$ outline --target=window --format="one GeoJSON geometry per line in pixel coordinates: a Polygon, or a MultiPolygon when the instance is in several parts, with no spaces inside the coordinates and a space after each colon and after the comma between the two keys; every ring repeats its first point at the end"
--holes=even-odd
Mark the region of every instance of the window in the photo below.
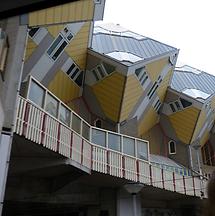
{"type": "Polygon", "coordinates": [[[39,27],[35,27],[37,28],[31,28],[29,31],[29,35],[32,39],[38,31],[39,29],[39,27]]]}
{"type": "Polygon", "coordinates": [[[141,84],[143,86],[146,81],[148,78],[148,76],[145,70],[145,67],[141,67],[143,68],[139,68],[135,70],[135,73],[141,84]]]}
{"type": "Polygon", "coordinates": [[[158,112],[161,106],[161,103],[159,99],[158,99],[154,106],[155,111],[158,112]]]}
{"type": "Polygon", "coordinates": [[[181,110],[182,108],[178,101],[176,101],[175,104],[178,110],[181,110]]]}
{"type": "Polygon", "coordinates": [[[180,98],[180,101],[183,107],[184,108],[188,107],[192,105],[192,103],[182,98],[180,98]]]}
{"type": "Polygon", "coordinates": [[[94,122],[94,126],[100,128],[102,128],[102,121],[100,119],[96,119],[94,122]]]}
{"type": "Polygon", "coordinates": [[[172,140],[168,142],[169,150],[169,154],[176,154],[176,145],[175,141],[172,140]]]}
{"type": "Polygon", "coordinates": [[[83,121],[82,124],[82,135],[85,139],[89,140],[90,138],[90,126],[83,121]]]}
{"type": "Polygon", "coordinates": [[[54,61],[62,54],[66,47],[69,43],[72,38],[73,38],[73,34],[71,33],[67,27],[65,28],[64,29],[53,42],[49,48],[48,47],[47,53],[54,61]]]}
{"type": "Polygon", "coordinates": [[[66,124],[68,127],[70,124],[70,110],[65,107],[65,106],[61,104],[59,112],[59,120],[66,124]]]}
{"type": "Polygon", "coordinates": [[[45,94],[45,90],[39,85],[36,82],[32,81],[31,82],[29,92],[28,98],[36,104],[41,107],[43,107],[44,98],[45,94]]]}
{"type": "Polygon", "coordinates": [[[157,82],[155,82],[149,91],[147,95],[149,98],[150,99],[151,99],[158,87],[158,86],[157,82]]]}
{"type": "Polygon", "coordinates": [[[191,105],[192,105],[192,103],[181,98],[180,99],[173,102],[169,103],[170,109],[171,107],[172,112],[176,112],[182,110],[187,107],[191,105]]]}
{"type": "Polygon", "coordinates": [[[106,147],[106,132],[101,130],[96,129],[92,129],[92,143],[105,147],[106,147]]]}
{"type": "Polygon", "coordinates": [[[110,65],[106,63],[101,63],[101,64],[96,66],[96,67],[91,70],[93,75],[94,76],[96,81],[98,81],[104,78],[110,74],[114,71],[115,71],[115,67],[110,65]]]}
{"type": "Polygon", "coordinates": [[[135,140],[131,138],[125,137],[123,137],[123,153],[127,154],[128,155],[135,156],[135,140]]]}
{"type": "Polygon", "coordinates": [[[58,115],[58,103],[57,99],[56,99],[52,96],[49,94],[47,94],[46,99],[45,109],[47,112],[55,117],[59,116],[58,115]]]}
{"type": "Polygon", "coordinates": [[[120,151],[121,149],[121,136],[116,134],[110,133],[108,133],[108,148],[109,148],[116,151],[120,151]]]}
{"type": "Polygon", "coordinates": [[[169,104],[172,111],[172,112],[176,112],[176,110],[173,104],[174,103],[171,103],[169,104]]]}
{"type": "Polygon", "coordinates": [[[0,28],[0,72],[2,76],[2,79],[4,79],[4,73],[3,73],[5,70],[7,56],[8,50],[9,44],[8,46],[8,41],[6,33],[0,28]]]}
{"type": "Polygon", "coordinates": [[[71,65],[66,72],[73,81],[80,87],[82,86],[83,82],[83,71],[81,71],[75,63],[72,63],[71,65]]]}
{"type": "Polygon", "coordinates": [[[142,141],[138,140],[137,141],[137,157],[141,159],[147,160],[148,158],[148,146],[147,142],[142,141]]]}
{"type": "Polygon", "coordinates": [[[72,117],[72,127],[76,132],[80,134],[81,128],[81,120],[77,115],[73,114],[72,117]]]}

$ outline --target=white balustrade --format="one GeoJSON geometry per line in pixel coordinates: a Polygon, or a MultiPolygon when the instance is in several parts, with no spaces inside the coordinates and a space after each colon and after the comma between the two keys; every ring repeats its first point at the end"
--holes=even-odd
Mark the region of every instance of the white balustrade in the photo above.
{"type": "Polygon", "coordinates": [[[139,160],[138,163],[139,161],[139,181],[142,183],[150,185],[151,184],[150,173],[150,166],[148,162],[139,160]]]}
{"type": "Polygon", "coordinates": [[[122,179],[123,175],[122,160],[123,159],[122,154],[121,154],[117,152],[112,151],[108,151],[108,158],[109,170],[109,174],[114,176],[121,177],[122,179]]]}
{"type": "MultiPolygon", "coordinates": [[[[88,138],[88,131],[92,131],[89,125],[85,125],[85,135],[84,137],[80,134],[39,107],[30,101],[23,98],[19,97],[18,103],[17,116],[15,128],[16,133],[36,143],[41,144],[45,147],[77,162],[86,167],[95,171],[103,173],[133,181],[139,182],[168,190],[186,194],[192,196],[194,195],[201,196],[201,191],[205,191],[205,182],[200,180],[198,177],[184,176],[177,173],[162,169],[158,167],[149,164],[149,162],[141,159],[146,157],[145,150],[144,141],[138,141],[138,148],[142,150],[138,155],[139,158],[121,153],[121,146],[123,146],[123,137],[132,140],[136,139],[112,132],[105,131],[94,127],[94,139],[98,142],[97,145],[87,140],[88,138]],[[98,145],[101,137],[105,137],[105,143],[103,139],[102,146],[98,145]],[[109,149],[107,145],[111,145],[109,149]],[[108,138],[110,139],[108,143],[108,138]]],[[[132,150],[127,152],[132,154],[132,150]]]]}
{"type": "Polygon", "coordinates": [[[129,180],[136,181],[137,181],[137,166],[136,159],[134,158],[132,158],[128,156],[124,156],[124,166],[125,178],[129,180]]]}

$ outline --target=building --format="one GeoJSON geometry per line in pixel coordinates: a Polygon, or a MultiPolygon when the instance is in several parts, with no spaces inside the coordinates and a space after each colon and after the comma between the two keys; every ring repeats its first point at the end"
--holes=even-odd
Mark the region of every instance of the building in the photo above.
{"type": "Polygon", "coordinates": [[[134,215],[178,215],[191,214],[196,215],[206,194],[207,177],[202,175],[210,173],[214,165],[214,129],[214,87],[215,78],[211,75],[188,66],[175,68],[179,49],[130,31],[118,25],[98,23],[94,21],[102,20],[105,1],[79,0],[31,12],[1,20],[0,57],[1,84],[0,89],[0,126],[1,130],[0,145],[0,194],[2,215],[101,215],[117,216],[134,215]]]}

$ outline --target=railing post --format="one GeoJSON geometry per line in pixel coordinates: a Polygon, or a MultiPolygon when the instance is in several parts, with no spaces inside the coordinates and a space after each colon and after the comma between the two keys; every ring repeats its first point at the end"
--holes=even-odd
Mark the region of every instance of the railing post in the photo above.
{"type": "Polygon", "coordinates": [[[192,176],[193,184],[194,196],[196,196],[195,185],[195,181],[194,176],[192,176]]]}
{"type": "Polygon", "coordinates": [[[176,184],[175,177],[175,173],[174,172],[172,173],[173,177],[173,182],[174,192],[176,192],[176,184]]]}
{"type": "Polygon", "coordinates": [[[71,130],[71,134],[70,147],[70,157],[72,160],[72,155],[73,141],[73,132],[71,130]]]}
{"type": "Polygon", "coordinates": [[[39,143],[44,144],[45,134],[45,128],[46,118],[46,114],[43,114],[43,118],[42,127],[41,142],[39,143]]]}
{"type": "Polygon", "coordinates": [[[183,181],[185,196],[186,194],[186,188],[185,181],[185,177],[183,175],[183,181]]]}
{"type": "Polygon", "coordinates": [[[161,170],[162,182],[163,189],[165,189],[164,180],[164,172],[163,167],[161,170]]]}
{"type": "Polygon", "coordinates": [[[125,177],[125,158],[123,154],[122,156],[122,172],[124,179],[125,177]]]}
{"type": "Polygon", "coordinates": [[[84,139],[82,137],[81,148],[81,163],[83,166],[84,153],[84,139]]]}
{"type": "Polygon", "coordinates": [[[30,107],[30,103],[28,102],[26,102],[26,107],[24,117],[23,128],[23,132],[21,133],[25,136],[26,135],[27,127],[28,120],[29,116],[30,107]]]}
{"type": "Polygon", "coordinates": [[[106,151],[107,163],[107,174],[110,174],[110,162],[109,158],[110,154],[109,150],[106,151]]]}
{"type": "Polygon", "coordinates": [[[153,185],[152,176],[152,166],[153,165],[149,164],[150,178],[150,184],[153,185]]]}
{"type": "Polygon", "coordinates": [[[62,124],[58,123],[58,129],[57,142],[57,147],[56,152],[59,152],[60,142],[60,129],[61,125],[62,124]]]}
{"type": "Polygon", "coordinates": [[[140,160],[136,159],[136,165],[137,179],[138,183],[140,179],[140,174],[139,171],[140,173],[139,169],[140,171],[139,166],[139,161],[140,160]]]}

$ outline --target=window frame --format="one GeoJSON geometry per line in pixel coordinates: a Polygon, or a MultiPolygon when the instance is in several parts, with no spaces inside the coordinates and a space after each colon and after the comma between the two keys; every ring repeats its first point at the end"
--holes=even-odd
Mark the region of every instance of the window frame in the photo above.
{"type": "Polygon", "coordinates": [[[170,140],[168,143],[168,147],[169,155],[175,155],[177,153],[176,148],[176,142],[174,140],[170,140]],[[174,143],[174,150],[176,151],[172,152],[171,151],[171,143],[174,143]]]}

